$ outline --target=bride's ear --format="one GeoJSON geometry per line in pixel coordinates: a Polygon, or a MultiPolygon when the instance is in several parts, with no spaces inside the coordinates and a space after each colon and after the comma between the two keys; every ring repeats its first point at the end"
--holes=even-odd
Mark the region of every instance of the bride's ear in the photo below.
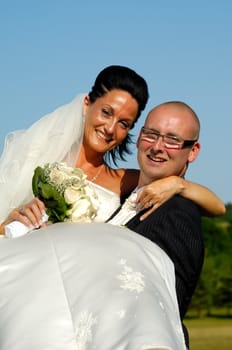
{"type": "Polygon", "coordinates": [[[90,100],[88,95],[86,96],[85,97],[83,103],[83,111],[84,117],[86,115],[88,106],[90,105],[90,100]]]}

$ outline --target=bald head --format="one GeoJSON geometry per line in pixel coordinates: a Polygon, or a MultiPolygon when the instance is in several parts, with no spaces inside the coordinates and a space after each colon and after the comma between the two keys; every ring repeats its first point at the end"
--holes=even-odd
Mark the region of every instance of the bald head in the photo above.
{"type": "MultiPolygon", "coordinates": [[[[189,133],[188,139],[193,139],[198,140],[200,132],[200,122],[198,117],[194,110],[190,106],[183,102],[179,101],[169,101],[161,104],[152,109],[149,113],[146,119],[146,125],[151,119],[153,120],[156,116],[156,115],[161,113],[163,117],[168,116],[168,120],[170,121],[175,118],[180,124],[185,125],[185,129],[188,130],[188,135],[189,133]]],[[[177,135],[180,129],[176,125],[176,129],[177,135]]]]}

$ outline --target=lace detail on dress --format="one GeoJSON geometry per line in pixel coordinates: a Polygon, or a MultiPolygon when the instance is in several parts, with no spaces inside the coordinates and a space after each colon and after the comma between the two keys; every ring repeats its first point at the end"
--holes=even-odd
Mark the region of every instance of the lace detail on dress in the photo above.
{"type": "Polygon", "coordinates": [[[143,292],[145,287],[144,275],[140,272],[136,271],[133,271],[132,267],[127,266],[127,262],[125,259],[121,259],[119,262],[120,265],[122,265],[123,269],[120,275],[116,277],[123,283],[119,286],[123,289],[128,290],[132,292],[135,291],[139,293],[143,292]]]}
{"type": "Polygon", "coordinates": [[[125,317],[126,313],[126,311],[122,309],[123,310],[119,310],[117,313],[117,315],[119,319],[123,319],[125,317]]]}
{"type": "Polygon", "coordinates": [[[93,339],[92,333],[92,329],[95,324],[97,324],[97,317],[93,317],[92,313],[87,311],[83,311],[80,315],[80,318],[77,327],[76,331],[77,343],[77,349],[80,350],[85,350],[88,343],[92,342],[92,337],[93,339]]]}

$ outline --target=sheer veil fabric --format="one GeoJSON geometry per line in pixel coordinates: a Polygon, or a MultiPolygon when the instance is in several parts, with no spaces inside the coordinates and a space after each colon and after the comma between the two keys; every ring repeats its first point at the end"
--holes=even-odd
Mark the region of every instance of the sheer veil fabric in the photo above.
{"type": "Polygon", "coordinates": [[[82,141],[84,120],[83,115],[83,101],[86,94],[79,94],[72,102],[65,105],[46,115],[36,122],[30,128],[9,133],[6,138],[3,152],[0,161],[0,191],[2,199],[0,209],[0,222],[4,220],[9,212],[14,208],[25,202],[31,200],[33,196],[31,186],[31,182],[34,169],[39,165],[43,166],[46,162],[65,161],[71,166],[74,166],[80,145],[82,141]]]}
{"type": "Polygon", "coordinates": [[[175,289],[175,277],[173,263],[162,249],[146,238],[128,229],[104,223],[58,223],[13,240],[7,239],[0,241],[0,350],[97,350],[146,350],[150,349],[177,350],[186,350],[180,321],[175,289]]]}

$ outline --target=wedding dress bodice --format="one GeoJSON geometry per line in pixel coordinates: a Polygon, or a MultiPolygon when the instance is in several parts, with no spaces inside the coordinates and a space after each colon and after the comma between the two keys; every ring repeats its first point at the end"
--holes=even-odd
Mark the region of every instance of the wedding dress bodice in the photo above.
{"type": "Polygon", "coordinates": [[[89,182],[94,189],[98,197],[99,203],[99,207],[97,215],[94,220],[96,222],[105,222],[114,212],[120,205],[120,198],[118,194],[92,182],[89,182]]]}

